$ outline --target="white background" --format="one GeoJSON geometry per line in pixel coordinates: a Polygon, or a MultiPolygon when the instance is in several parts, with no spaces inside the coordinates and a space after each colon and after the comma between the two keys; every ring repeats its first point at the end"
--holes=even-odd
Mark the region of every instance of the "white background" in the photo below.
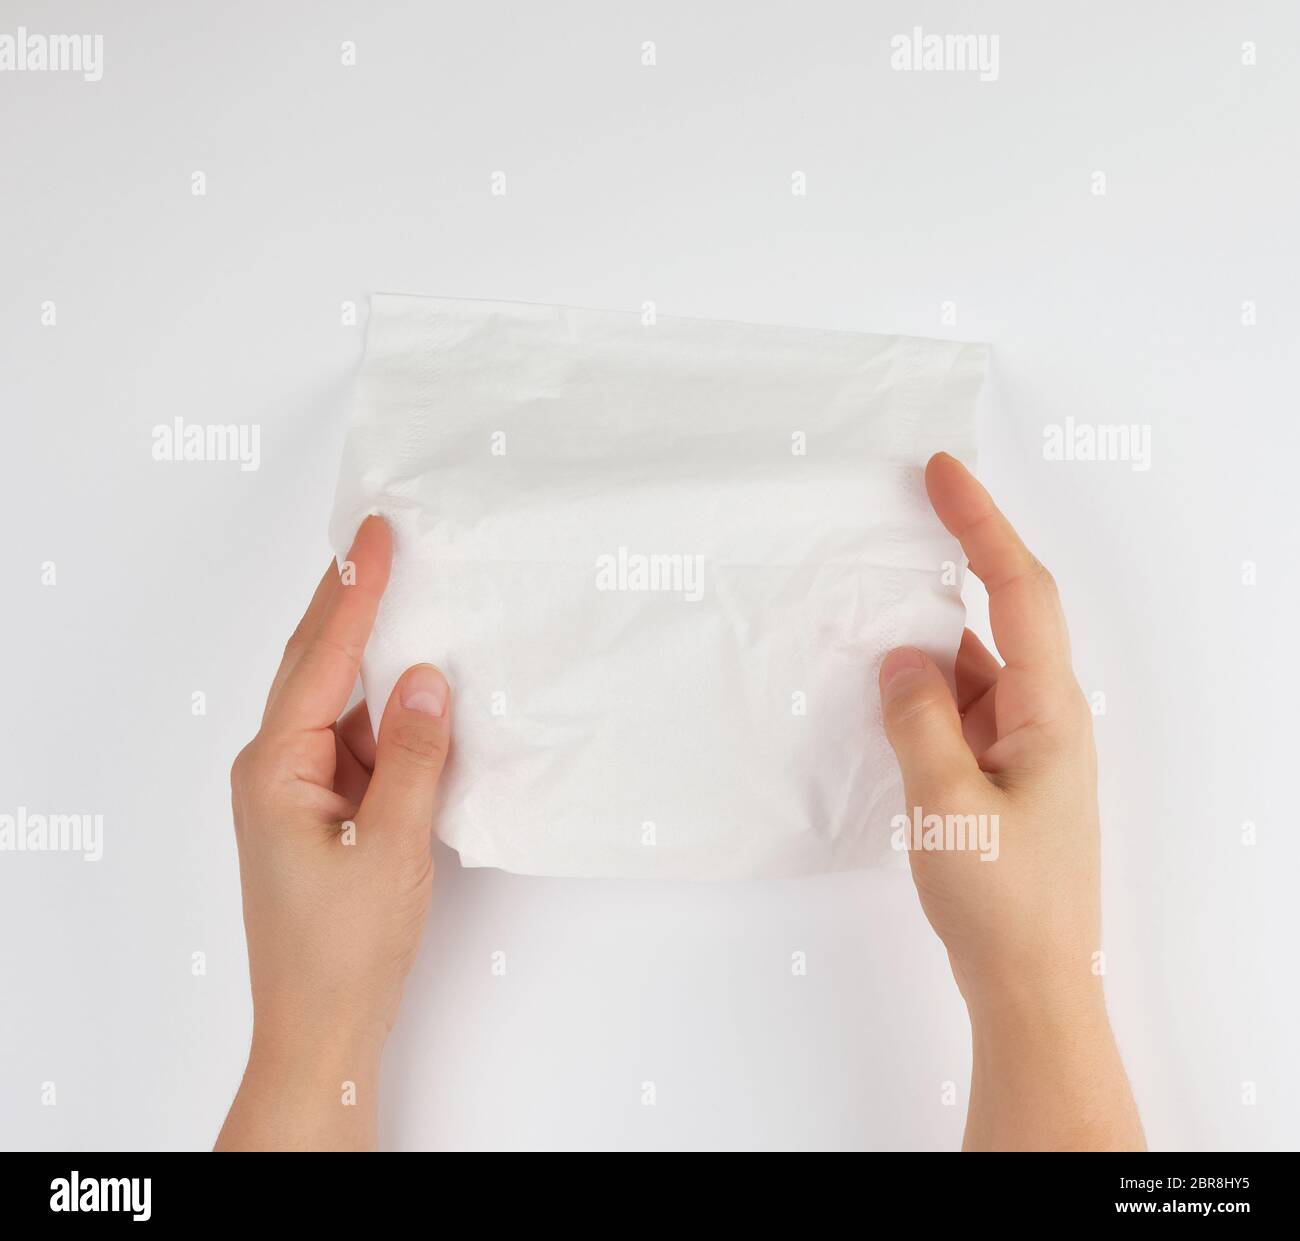
{"type": "MultiPolygon", "coordinates": [[[[104,859],[0,853],[0,1145],[7,1147],[204,1147],[213,1141],[242,1067],[251,1018],[226,774],[254,726],[281,648],[327,561],[327,520],[363,327],[340,327],[340,304],[380,290],[633,308],[653,299],[659,312],[991,341],[1000,401],[981,429],[982,475],[1063,586],[1084,689],[1099,693],[1109,1005],[1152,1145],[1171,1149],[1297,1146],[1296,952],[1296,381],[1300,19],[1291,3],[584,3],[157,3],[0,5],[0,29],[103,34],[104,77],[0,72],[0,366],[7,572],[1,623],[9,670],[0,764],[0,809],[104,814],[104,859]],[[262,425],[263,467],[153,461],[151,429],[174,418],[262,425]],[[890,38],[914,27],[1000,36],[1000,77],[891,71],[890,38]],[[1065,420],[1151,426],[1153,464],[1044,462],[1042,427],[1065,420]]],[[[541,880],[462,870],[444,849],[429,928],[385,1066],[382,1140],[397,1147],[956,1147],[970,1066],[965,1012],[903,871],[726,886],[541,880]]]]}

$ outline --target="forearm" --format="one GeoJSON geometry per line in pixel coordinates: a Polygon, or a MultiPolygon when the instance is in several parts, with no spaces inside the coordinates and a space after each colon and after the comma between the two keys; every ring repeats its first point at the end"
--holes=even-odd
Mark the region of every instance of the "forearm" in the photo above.
{"type": "Polygon", "coordinates": [[[1082,994],[1064,998],[1020,993],[1006,987],[968,1002],[972,1027],[973,1062],[970,1103],[963,1145],[966,1151],[1013,1150],[1144,1150],[1144,1133],[1105,1010],[1099,979],[1082,994]]]}
{"type": "Polygon", "coordinates": [[[308,1036],[281,1035],[260,1037],[255,1034],[245,1074],[215,1147],[217,1151],[374,1150],[377,1143],[377,1100],[380,1047],[372,1042],[352,1039],[334,1045],[308,1036]]]}

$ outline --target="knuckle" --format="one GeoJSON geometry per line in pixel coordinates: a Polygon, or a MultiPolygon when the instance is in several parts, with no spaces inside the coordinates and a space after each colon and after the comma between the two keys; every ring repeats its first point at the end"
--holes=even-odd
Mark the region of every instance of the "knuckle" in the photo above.
{"type": "Polygon", "coordinates": [[[256,737],[241,749],[233,761],[230,772],[230,798],[236,839],[242,838],[245,820],[248,816],[250,802],[260,778],[256,773],[261,761],[256,737]]]}
{"type": "Polygon", "coordinates": [[[308,638],[300,626],[290,636],[283,649],[283,660],[289,662],[296,661],[301,655],[307,644],[308,638]]]}
{"type": "Polygon", "coordinates": [[[906,727],[937,709],[940,705],[940,700],[934,688],[928,685],[922,685],[895,696],[886,703],[884,709],[885,722],[891,727],[897,729],[906,727]]]}
{"type": "Polygon", "coordinates": [[[232,795],[237,799],[245,800],[259,796],[279,778],[284,762],[280,747],[260,733],[240,750],[232,764],[230,776],[232,795]]]}
{"type": "Polygon", "coordinates": [[[402,754],[409,760],[423,767],[435,767],[442,763],[447,747],[447,739],[440,730],[403,721],[396,724],[392,733],[391,744],[394,750],[402,754]]]}
{"type": "Polygon", "coordinates": [[[248,786],[250,770],[255,763],[254,751],[255,741],[250,741],[239,752],[233,761],[230,772],[230,777],[232,792],[238,793],[248,786]]]}
{"type": "Polygon", "coordinates": [[[1055,577],[1042,562],[1034,559],[1034,573],[1043,589],[1053,596],[1059,598],[1059,587],[1055,577]]]}
{"type": "Polygon", "coordinates": [[[1093,718],[1091,709],[1080,690],[1070,694],[1059,710],[1044,718],[1042,725],[1044,734],[1057,744],[1070,749],[1091,739],[1093,730],[1093,718]]]}
{"type": "Polygon", "coordinates": [[[1093,728],[1093,713],[1087,700],[1081,691],[1073,695],[1068,715],[1077,733],[1091,736],[1093,728]]]}
{"type": "Polygon", "coordinates": [[[359,664],[364,652],[364,643],[359,643],[345,637],[340,637],[325,631],[321,631],[305,644],[305,655],[310,655],[314,658],[330,655],[340,655],[349,662],[359,664]]]}

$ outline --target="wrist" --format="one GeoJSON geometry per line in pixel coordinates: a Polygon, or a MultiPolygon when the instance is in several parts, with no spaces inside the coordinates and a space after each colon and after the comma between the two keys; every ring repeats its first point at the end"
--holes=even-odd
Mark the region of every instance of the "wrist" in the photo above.
{"type": "Polygon", "coordinates": [[[385,1038],[376,1029],[354,1027],[344,1022],[327,1023],[321,1022],[303,1023],[281,1019],[271,1020],[255,1016],[249,1059],[249,1070],[272,1075],[288,1080],[371,1081],[377,1079],[385,1038]]]}
{"type": "Polygon", "coordinates": [[[254,1037],[243,1079],[217,1143],[217,1150],[372,1150],[377,1144],[379,1064],[383,1041],[346,1031],[272,1025],[255,1019],[254,1037]]]}
{"type": "Polygon", "coordinates": [[[1047,1034],[1054,1030],[1089,1029],[1108,1024],[1101,977],[1063,973],[958,980],[974,1031],[1037,1027],[1047,1034]]]}
{"type": "Polygon", "coordinates": [[[949,945],[948,956],[954,977],[974,1025],[994,1025],[1032,1021],[1094,1021],[1105,1016],[1102,976],[1094,972],[1093,958],[1085,951],[1061,947],[1049,952],[1027,952],[1004,946],[996,951],[956,951],[949,945]]]}
{"type": "Polygon", "coordinates": [[[1144,1139],[1105,1007],[1100,978],[1087,975],[1087,981],[1064,983],[1059,979],[1001,982],[965,992],[972,1030],[971,1100],[963,1146],[970,1150],[1075,1150],[1142,1149],[1144,1139]]]}

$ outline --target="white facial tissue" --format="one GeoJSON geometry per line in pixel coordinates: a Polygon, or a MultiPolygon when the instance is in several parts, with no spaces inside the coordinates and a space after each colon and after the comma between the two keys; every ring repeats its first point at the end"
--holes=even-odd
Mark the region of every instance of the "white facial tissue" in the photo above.
{"type": "Polygon", "coordinates": [[[392,575],[363,661],[362,680],[376,722],[400,673],[419,661],[439,665],[452,685],[453,739],[436,828],[467,864],[549,876],[665,876],[700,879],[790,875],[862,867],[891,857],[891,818],[904,810],[898,767],[882,732],[876,677],[883,654],[898,644],[918,645],[950,668],[963,626],[961,551],[933,515],[923,489],[923,464],[939,449],[972,463],[974,411],[988,365],[985,346],[925,339],[696,320],[542,305],[381,295],[372,299],[366,347],[330,532],[341,558],[368,512],[385,515],[395,536],[392,575]]]}

